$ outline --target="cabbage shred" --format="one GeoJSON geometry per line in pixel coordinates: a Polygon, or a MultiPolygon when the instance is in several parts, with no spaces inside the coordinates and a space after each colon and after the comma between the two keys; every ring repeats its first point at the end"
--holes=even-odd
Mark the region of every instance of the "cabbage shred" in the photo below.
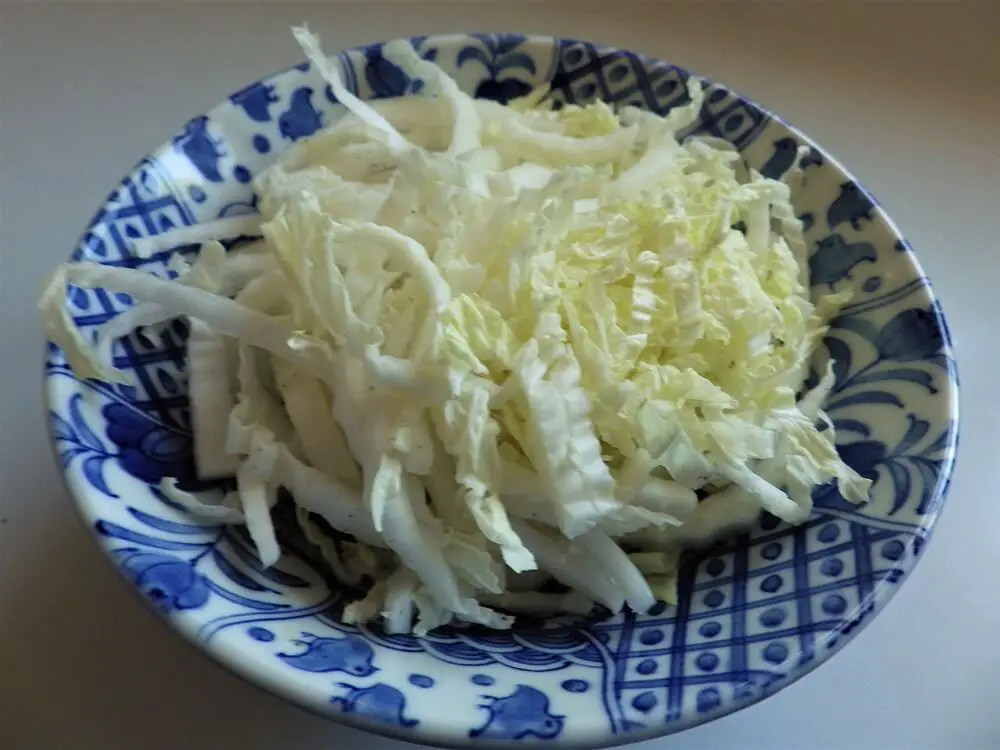
{"type": "Polygon", "coordinates": [[[209,240],[198,262],[170,283],[135,271],[78,263],[61,266],[42,300],[50,337],[62,346],[79,376],[121,381],[102,348],[92,349],[65,312],[65,283],[127,291],[143,303],[129,314],[137,326],[187,314],[198,326],[190,354],[196,449],[208,473],[235,469],[239,491],[216,508],[171,487],[190,510],[246,525],[268,565],[280,555],[269,514],[279,484],[291,490],[311,539],[310,512],[358,540],[350,555],[323,550],[342,577],[375,583],[345,614],[354,623],[383,616],[389,630],[423,632],[456,619],[498,628],[510,626],[509,610],[602,605],[644,611],[659,599],[675,600],[677,552],[753,522],[762,508],[793,524],[807,519],[814,487],[835,480],[848,500],[864,502],[870,485],[840,460],[821,402],[832,385],[832,369],[813,393],[795,399],[827,324],[819,311],[837,309],[844,296],[811,301],[805,275],[805,245],[786,184],[743,169],[738,152],[719,140],[677,137],[699,114],[702,86],[689,79],[690,102],[662,117],[630,108],[617,112],[602,103],[553,109],[540,90],[506,107],[473,99],[403,42],[386,46],[386,57],[426,85],[422,96],[367,104],[346,93],[338,70],[306,28],[294,35],[349,112],[334,125],[293,146],[255,179],[262,241],[242,258],[209,240]],[[570,598],[510,589],[516,575],[538,570],[573,589],[570,598]],[[235,357],[223,344],[236,338],[235,357]]]}

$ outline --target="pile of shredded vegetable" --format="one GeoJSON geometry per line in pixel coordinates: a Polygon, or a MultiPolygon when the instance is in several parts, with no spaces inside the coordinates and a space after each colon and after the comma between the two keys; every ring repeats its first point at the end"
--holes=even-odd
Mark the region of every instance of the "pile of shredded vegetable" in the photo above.
{"type": "Polygon", "coordinates": [[[224,497],[189,496],[168,479],[162,489],[193,512],[246,525],[264,564],[273,564],[281,554],[271,517],[279,486],[289,489],[308,539],[319,545],[332,570],[346,582],[371,586],[343,615],[350,623],[382,618],[389,632],[424,632],[454,620],[509,628],[513,612],[588,612],[594,605],[645,612],[658,600],[675,601],[678,552],[752,523],[762,509],[792,524],[806,520],[814,487],[834,480],[851,501],[865,501],[870,483],[841,462],[821,404],[832,385],[832,368],[815,389],[796,399],[827,318],[845,298],[809,299],[805,244],[786,183],[747,170],[730,144],[706,137],[677,138],[697,117],[704,94],[694,78],[687,83],[691,102],[661,116],[631,108],[614,111],[603,103],[553,108],[543,88],[508,106],[471,98],[403,41],[387,44],[382,54],[423,85],[420,95],[368,104],[352,95],[310,31],[296,28],[295,37],[347,112],[338,122],[290,148],[254,180],[260,215],[223,220],[149,240],[162,248],[205,239],[194,264],[175,256],[173,281],[130,269],[80,262],[59,267],[42,299],[49,332],[79,376],[119,382],[125,377],[110,364],[112,342],[136,329],[186,315],[191,324],[187,369],[197,470],[202,478],[236,476],[238,490],[224,497]],[[78,332],[66,307],[66,284],[130,293],[139,303],[107,324],[96,347],[78,332]],[[316,516],[355,540],[338,548],[319,531],[316,516]],[[228,253],[217,240],[241,235],[262,238],[228,253]],[[569,590],[564,595],[542,592],[553,578],[569,590]]]}

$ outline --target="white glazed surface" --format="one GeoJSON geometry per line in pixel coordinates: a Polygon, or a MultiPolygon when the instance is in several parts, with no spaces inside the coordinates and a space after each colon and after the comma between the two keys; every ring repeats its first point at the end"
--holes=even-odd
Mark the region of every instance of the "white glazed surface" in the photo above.
{"type": "MultiPolygon", "coordinates": [[[[726,82],[785,115],[838,155],[880,198],[913,242],[949,312],[963,366],[965,411],[963,450],[951,505],[928,555],[898,601],[912,603],[904,620],[895,611],[908,605],[893,604],[869,632],[889,629],[880,645],[867,634],[820,673],[768,702],[732,718],[669,740],[671,747],[765,746],[814,747],[994,747],[996,729],[982,720],[981,693],[949,678],[990,671],[991,653],[970,650],[989,636],[990,601],[978,598],[975,582],[991,566],[989,538],[971,536],[991,524],[984,496],[975,494],[990,478],[989,404],[986,400],[988,327],[972,292],[989,289],[981,277],[960,273],[957,261],[985,257],[990,205],[984,193],[998,173],[975,148],[977,135],[987,147],[986,77],[982,77],[978,96],[961,97],[990,59],[968,61],[960,81],[922,66],[924,103],[906,99],[906,78],[885,79],[901,62],[862,77],[860,58],[838,49],[839,74],[820,84],[822,69],[794,89],[796,75],[785,62],[756,57],[760,79],[747,74],[750,58],[741,63],[727,40],[726,55],[699,54],[691,39],[654,37],[639,24],[619,22],[617,39],[586,13],[560,18],[551,7],[532,25],[522,18],[516,26],[593,37],[669,59],[726,82]],[[937,133],[958,136],[946,160],[927,159],[938,182],[915,170],[914,153],[935,148],[933,136],[921,141],[929,106],[955,101],[955,109],[931,118],[937,133]],[[943,565],[938,591],[913,597],[933,559],[943,565]],[[823,680],[828,670],[841,673],[841,679],[788,706],[786,696],[823,680]],[[945,652],[937,680],[927,674],[928,664],[945,652]],[[859,701],[862,682],[872,682],[879,692],[859,701]],[[898,705],[881,690],[880,681],[896,685],[898,705]],[[938,715],[919,732],[912,730],[933,707],[938,715]],[[940,214],[942,183],[950,187],[946,215],[940,214]],[[957,535],[950,551],[940,550],[948,534],[957,535]],[[825,90],[809,106],[809,89],[825,90]],[[857,68],[853,86],[846,82],[848,70],[857,68]],[[869,642],[867,659],[853,655],[869,642]],[[869,100],[876,82],[884,94],[869,100]]],[[[0,712],[21,709],[0,727],[13,727],[12,747],[56,747],[93,741],[95,747],[164,746],[316,746],[331,742],[390,742],[361,736],[289,709],[201,663],[143,614],[91,554],[53,474],[41,434],[38,408],[36,359],[10,363],[4,377],[3,512],[3,615],[0,619],[1,664],[16,654],[0,712]],[[229,725],[249,712],[254,730],[229,725]],[[54,706],[65,721],[44,721],[54,706]]],[[[79,68],[94,54],[93,79],[105,81],[106,91],[75,71],[80,81],[47,89],[41,83],[56,72],[42,67],[13,80],[12,66],[2,65],[4,102],[14,90],[52,90],[51,99],[24,99],[27,111],[5,126],[4,226],[12,228],[2,273],[5,336],[38,340],[31,304],[42,271],[65,255],[101,190],[181,121],[231,90],[296,59],[282,32],[286,22],[307,15],[330,39],[331,49],[400,33],[456,28],[502,28],[504,17],[481,7],[457,24],[444,12],[405,4],[391,23],[354,16],[351,23],[315,12],[241,14],[242,38],[233,31],[232,50],[262,38],[260,59],[211,63],[172,58],[169,43],[130,48],[120,36],[101,36],[112,16],[81,10],[66,25],[62,43],[88,45],[69,49],[79,68]],[[120,93],[132,79],[149,80],[149,96],[134,92],[125,135],[106,112],[123,112],[120,93]],[[94,142],[68,148],[69,132],[78,139],[91,132],[94,142]],[[116,66],[108,56],[116,45],[125,45],[116,66]]],[[[22,12],[4,25],[14,48],[42,29],[22,12]]],[[[803,36],[817,32],[774,18],[762,24],[758,38],[803,36]]],[[[161,29],[173,24],[175,36],[199,25],[174,11],[152,16],[161,29]]],[[[692,11],[673,11],[671,21],[698,19],[692,11]]],[[[645,8],[634,13],[653,20],[667,11],[645,8]]],[[[923,63],[932,45],[908,41],[925,52],[909,64],[923,63]]],[[[878,42],[899,55],[887,35],[878,42]]],[[[47,17],[49,34],[62,25],[47,17]]]]}

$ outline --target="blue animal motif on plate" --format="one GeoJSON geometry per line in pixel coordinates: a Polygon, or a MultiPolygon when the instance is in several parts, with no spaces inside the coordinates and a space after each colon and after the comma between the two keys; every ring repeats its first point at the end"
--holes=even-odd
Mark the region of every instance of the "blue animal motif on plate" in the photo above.
{"type": "Polygon", "coordinates": [[[483,725],[470,731],[470,736],[501,740],[517,740],[531,737],[550,740],[556,738],[562,730],[565,717],[550,713],[550,702],[548,696],[539,690],[528,685],[520,684],[509,696],[484,696],[487,701],[482,707],[490,715],[483,725]]]}
{"type": "Polygon", "coordinates": [[[240,106],[249,118],[257,122],[268,122],[271,118],[270,107],[281,100],[275,92],[274,86],[260,82],[256,82],[229,97],[234,105],[240,106]]]}
{"type": "Polygon", "coordinates": [[[871,221],[873,211],[876,205],[873,198],[856,182],[848,181],[841,185],[840,194],[830,205],[826,214],[828,227],[833,230],[844,222],[849,222],[852,228],[856,230],[860,229],[862,220],[871,221]]]}
{"type": "Polygon", "coordinates": [[[357,677],[367,677],[378,671],[372,664],[374,653],[371,645],[356,635],[348,635],[338,638],[320,638],[305,632],[298,641],[307,648],[302,653],[296,654],[279,653],[278,658],[291,667],[305,671],[322,673],[333,672],[341,672],[357,677]]]}
{"type": "Polygon", "coordinates": [[[794,165],[798,154],[799,141],[792,137],[785,137],[774,142],[774,153],[759,170],[763,176],[772,179],[778,179],[794,165]]]}
{"type": "MultiPolygon", "coordinates": [[[[939,306],[906,241],[897,235],[869,194],[806,136],[721,84],[709,83],[699,119],[688,131],[724,138],[759,172],[777,178],[798,160],[805,186],[792,195],[810,252],[809,271],[815,293],[851,291],[853,297],[831,322],[807,383],[814,386],[831,358],[836,380],[826,405],[843,459],[875,483],[869,504],[848,505],[832,485],[815,492],[816,510],[807,523],[792,530],[766,514],[749,533],[683,560],[677,606],[607,618],[522,621],[512,633],[453,626],[420,638],[343,624],[336,612],[354,593],[330,584],[307,551],[282,529],[286,552],[275,567],[262,567],[244,530],[192,517],[163,492],[163,478],[217,501],[228,485],[197,481],[192,461],[184,366],[186,329],[176,324],[127,336],[114,349],[115,362],[133,376],[133,383],[115,386],[75,379],[59,349],[49,346],[45,370],[51,439],[69,487],[97,540],[127,579],[183,635],[227,664],[238,658],[244,675],[344,721],[437,745],[530,742],[595,746],[673,732],[733,711],[786,685],[844,646],[884,606],[920,556],[939,512],[951,473],[957,441],[957,378],[951,341],[939,306]]],[[[161,149],[145,159],[111,192],[72,257],[139,268],[164,276],[169,252],[138,258],[132,242],[179,227],[255,210],[252,180],[273,158],[342,114],[328,86],[307,63],[233,93],[219,108],[191,120],[161,149]]],[[[583,41],[505,34],[416,37],[417,53],[442,65],[466,91],[504,103],[548,82],[555,104],[599,98],[664,112],[687,101],[687,70],[629,52],[583,41]]],[[[338,56],[347,89],[369,99],[421,90],[372,45],[338,56]]],[[[86,335],[134,302],[99,290],[72,289],[66,306],[86,335]]]]}
{"type": "Polygon", "coordinates": [[[353,714],[383,723],[388,723],[407,729],[417,726],[419,721],[406,715],[406,697],[400,690],[390,684],[378,683],[365,687],[360,687],[345,683],[337,683],[344,693],[331,699],[331,704],[339,708],[346,714],[353,714]]]}
{"type": "Polygon", "coordinates": [[[852,274],[858,265],[875,263],[878,257],[877,249],[869,241],[849,242],[838,232],[816,241],[815,250],[809,259],[810,278],[814,286],[825,284],[832,290],[840,281],[852,278],[852,274]]]}
{"type": "Polygon", "coordinates": [[[307,87],[300,87],[292,93],[289,108],[280,115],[278,120],[280,133],[283,138],[293,141],[311,135],[322,127],[322,115],[313,104],[314,89],[307,87]]]}
{"type": "MultiPolygon", "coordinates": [[[[423,81],[412,81],[399,67],[392,63],[382,55],[380,47],[374,46],[365,50],[364,78],[374,95],[380,98],[387,98],[419,93],[423,85],[423,81]]],[[[423,44],[423,38],[417,37],[412,40],[414,48],[423,59],[433,62],[437,59],[437,49],[433,47],[425,48],[423,44]]]]}
{"type": "Polygon", "coordinates": [[[758,171],[765,177],[772,179],[778,179],[788,171],[794,165],[804,171],[812,167],[822,166],[825,162],[822,153],[812,146],[805,146],[804,153],[799,153],[803,145],[800,140],[792,136],[787,136],[774,141],[772,154],[758,171]]]}
{"type": "Polygon", "coordinates": [[[204,179],[212,183],[221,183],[224,179],[219,168],[219,163],[225,154],[223,146],[223,140],[215,137],[209,132],[209,121],[207,117],[202,115],[194,118],[189,122],[182,133],[173,139],[173,144],[176,149],[184,154],[201,174],[204,179]]]}

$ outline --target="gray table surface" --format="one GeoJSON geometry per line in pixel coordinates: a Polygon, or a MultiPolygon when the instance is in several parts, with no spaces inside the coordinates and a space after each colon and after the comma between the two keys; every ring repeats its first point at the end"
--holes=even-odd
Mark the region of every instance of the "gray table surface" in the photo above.
{"type": "Polygon", "coordinates": [[[895,600],[845,651],[813,674],[760,705],[649,747],[815,750],[1000,749],[1000,650],[996,644],[1000,614],[996,583],[1000,563],[998,480],[1000,409],[996,380],[1000,260],[1000,3],[800,2],[502,3],[465,1],[451,3],[271,4],[0,5],[0,385],[0,746],[14,750],[302,749],[347,746],[401,750],[406,746],[344,728],[295,709],[225,673],[154,621],[111,571],[78,521],[57,477],[45,440],[39,382],[41,328],[33,309],[42,274],[67,255],[98,202],[135,160],[187,120],[242,85],[298,61],[287,25],[307,18],[332,49],[400,35],[452,30],[522,30],[598,39],[669,59],[729,84],[780,112],[838,155],[878,196],[911,239],[943,300],[955,334],[963,382],[963,442],[951,498],[924,560],[895,600]]]}

